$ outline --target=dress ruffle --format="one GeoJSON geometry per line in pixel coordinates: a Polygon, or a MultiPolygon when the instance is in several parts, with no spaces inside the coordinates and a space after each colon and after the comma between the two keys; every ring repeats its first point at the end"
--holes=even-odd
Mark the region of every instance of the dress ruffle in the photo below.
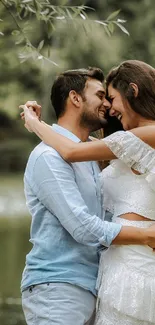
{"type": "Polygon", "coordinates": [[[104,142],[114,154],[117,158],[124,162],[127,166],[136,170],[142,174],[146,174],[146,180],[151,188],[151,189],[155,191],[155,150],[146,143],[144,142],[139,138],[135,136],[132,132],[128,131],[118,131],[103,139],[104,142]]]}

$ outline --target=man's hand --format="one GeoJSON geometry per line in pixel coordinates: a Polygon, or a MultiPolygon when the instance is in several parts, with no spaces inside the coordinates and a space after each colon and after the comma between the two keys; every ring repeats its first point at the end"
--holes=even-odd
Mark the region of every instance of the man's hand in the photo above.
{"type": "Polygon", "coordinates": [[[150,247],[155,251],[155,225],[153,225],[148,228],[144,229],[146,236],[146,244],[150,247]]]}
{"type": "MultiPolygon", "coordinates": [[[[36,114],[36,115],[40,121],[41,119],[41,105],[40,105],[35,101],[27,101],[25,104],[27,107],[28,108],[34,109],[33,110],[36,114]]],[[[24,111],[20,113],[21,119],[25,120],[24,111]]],[[[23,108],[24,107],[21,107],[25,105],[20,105],[19,108],[23,108]]]]}
{"type": "Polygon", "coordinates": [[[130,226],[124,226],[122,227],[120,232],[115,238],[112,242],[112,245],[146,245],[153,249],[154,251],[155,247],[155,224],[150,227],[148,225],[148,228],[142,228],[130,226]]]}

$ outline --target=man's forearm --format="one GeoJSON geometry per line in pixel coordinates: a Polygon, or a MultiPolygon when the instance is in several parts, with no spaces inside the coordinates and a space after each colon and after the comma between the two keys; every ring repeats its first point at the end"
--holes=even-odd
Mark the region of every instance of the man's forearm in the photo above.
{"type": "MultiPolygon", "coordinates": [[[[123,226],[120,232],[112,242],[112,245],[128,245],[132,244],[145,245],[149,245],[150,243],[150,239],[151,241],[153,240],[149,237],[152,237],[151,233],[147,230],[150,228],[141,228],[135,227],[123,226]]],[[[155,239],[154,240],[155,242],[155,239]]]]}

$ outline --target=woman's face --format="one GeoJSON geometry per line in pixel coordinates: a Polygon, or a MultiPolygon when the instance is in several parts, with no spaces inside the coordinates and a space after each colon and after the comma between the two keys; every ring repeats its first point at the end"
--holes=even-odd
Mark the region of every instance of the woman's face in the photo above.
{"type": "Polygon", "coordinates": [[[139,118],[140,116],[135,112],[131,109],[130,105],[126,103],[123,99],[121,95],[117,90],[113,88],[111,84],[108,87],[108,95],[111,105],[111,107],[109,111],[110,116],[114,116],[118,118],[120,121],[122,125],[124,130],[129,130],[138,126],[139,118]]]}

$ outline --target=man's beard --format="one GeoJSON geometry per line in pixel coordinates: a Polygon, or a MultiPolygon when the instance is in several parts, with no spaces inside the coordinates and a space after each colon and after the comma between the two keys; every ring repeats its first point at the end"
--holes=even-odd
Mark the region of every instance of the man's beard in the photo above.
{"type": "Polygon", "coordinates": [[[91,132],[97,131],[98,130],[106,126],[107,124],[106,118],[100,118],[98,115],[98,117],[94,114],[92,114],[89,112],[84,111],[81,115],[80,122],[80,126],[84,128],[88,128],[90,131],[91,132]]]}

